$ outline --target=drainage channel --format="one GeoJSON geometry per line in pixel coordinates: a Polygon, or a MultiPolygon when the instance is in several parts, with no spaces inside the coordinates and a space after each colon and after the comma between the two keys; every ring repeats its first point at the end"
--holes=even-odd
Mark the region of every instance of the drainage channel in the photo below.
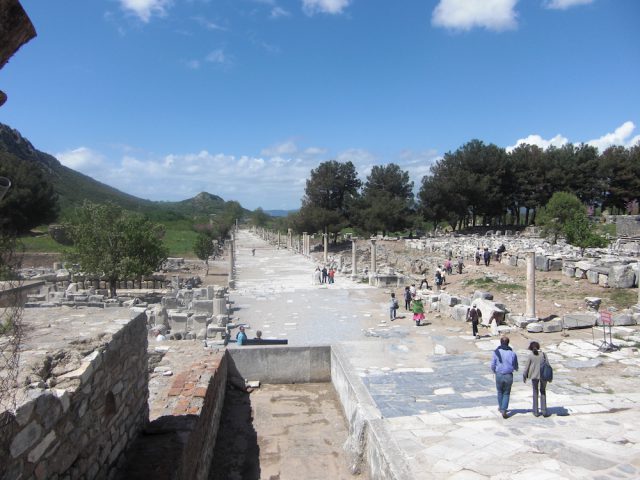
{"type": "Polygon", "coordinates": [[[354,477],[349,470],[348,463],[343,447],[348,435],[348,427],[332,383],[298,383],[294,384],[265,384],[249,394],[232,388],[227,389],[209,480],[221,480],[354,479],[369,480],[365,473],[354,477]]]}

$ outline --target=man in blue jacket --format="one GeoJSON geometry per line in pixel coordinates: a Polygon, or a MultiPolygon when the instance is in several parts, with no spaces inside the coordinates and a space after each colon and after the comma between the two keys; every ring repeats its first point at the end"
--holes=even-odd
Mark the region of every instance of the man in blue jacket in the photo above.
{"type": "Polygon", "coordinates": [[[509,346],[509,339],[506,335],[500,338],[500,346],[494,351],[491,363],[491,369],[494,373],[496,378],[497,397],[499,409],[504,419],[508,418],[507,410],[509,405],[510,393],[513,382],[513,372],[518,370],[518,362],[516,353],[509,346]]]}

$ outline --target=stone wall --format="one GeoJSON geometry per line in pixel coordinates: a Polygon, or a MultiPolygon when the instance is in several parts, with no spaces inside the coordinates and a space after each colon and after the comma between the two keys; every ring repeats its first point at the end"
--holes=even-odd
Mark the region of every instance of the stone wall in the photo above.
{"type": "Polygon", "coordinates": [[[116,470],[122,453],[148,421],[148,380],[146,315],[139,315],[131,320],[121,320],[122,327],[100,346],[85,351],[80,367],[55,378],[54,388],[38,388],[29,390],[30,400],[20,406],[15,414],[4,412],[10,422],[3,427],[0,436],[0,477],[10,479],[19,478],[54,479],[96,479],[109,477],[116,470]]]}
{"type": "Polygon", "coordinates": [[[616,233],[618,237],[640,237],[640,215],[621,215],[619,216],[615,216],[616,229],[616,233]]]}

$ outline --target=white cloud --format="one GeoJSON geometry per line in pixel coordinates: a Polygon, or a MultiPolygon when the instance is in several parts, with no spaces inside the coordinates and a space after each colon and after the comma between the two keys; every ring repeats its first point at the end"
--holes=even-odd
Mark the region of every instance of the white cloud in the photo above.
{"type": "Polygon", "coordinates": [[[298,152],[298,148],[294,142],[289,139],[288,141],[265,148],[261,151],[261,155],[270,157],[274,157],[286,155],[293,155],[298,152]]]}
{"type": "Polygon", "coordinates": [[[287,17],[291,15],[290,12],[278,6],[274,6],[276,7],[273,7],[270,14],[270,18],[275,19],[283,17],[287,17]]]}
{"type": "Polygon", "coordinates": [[[194,20],[203,27],[208,30],[213,30],[226,31],[227,29],[214,22],[209,20],[206,18],[202,16],[197,16],[193,18],[195,19],[194,20]]]}
{"type": "Polygon", "coordinates": [[[303,11],[308,15],[312,15],[316,13],[341,14],[344,10],[351,2],[351,0],[303,0],[303,11]]]}
{"type": "Polygon", "coordinates": [[[414,187],[418,189],[421,184],[422,178],[430,173],[430,167],[438,160],[443,157],[436,150],[432,149],[421,151],[416,151],[405,149],[400,152],[398,164],[402,170],[408,171],[411,179],[414,183],[414,187]]]}
{"type": "Polygon", "coordinates": [[[576,6],[585,5],[593,3],[593,0],[546,0],[544,7],[550,9],[565,10],[572,7],[576,6]]]}
{"type": "Polygon", "coordinates": [[[523,144],[535,145],[543,149],[547,149],[549,146],[560,147],[565,144],[569,142],[567,138],[559,134],[555,136],[548,140],[543,138],[537,134],[532,134],[524,138],[518,139],[515,144],[506,148],[507,151],[510,152],[520,145],[523,144]]]}
{"type": "Polygon", "coordinates": [[[94,168],[102,165],[104,159],[102,155],[86,147],[79,147],[79,148],[56,154],[55,157],[64,165],[72,169],[86,173],[90,173],[94,168]]]}
{"type": "Polygon", "coordinates": [[[496,31],[512,29],[517,28],[517,14],[514,9],[518,0],[440,0],[432,15],[432,25],[455,30],[468,30],[478,27],[496,31]]]}
{"type": "Polygon", "coordinates": [[[120,0],[121,7],[126,11],[135,15],[144,22],[147,23],[153,15],[164,16],[168,7],[170,6],[172,0],[120,0]]]}
{"type": "Polygon", "coordinates": [[[218,48],[210,52],[205,58],[206,62],[221,64],[225,64],[229,62],[229,59],[222,48],[218,48]]]}
{"type": "Polygon", "coordinates": [[[640,135],[630,138],[635,129],[635,124],[631,121],[625,121],[622,125],[615,129],[613,133],[608,133],[596,139],[590,140],[586,143],[597,148],[602,152],[607,148],[614,145],[629,146],[635,145],[640,139],[640,135]]]}
{"type": "MultiPolygon", "coordinates": [[[[632,136],[636,127],[632,121],[626,121],[611,133],[607,133],[599,137],[585,142],[581,139],[571,141],[575,144],[584,143],[596,147],[602,152],[611,146],[618,145],[626,147],[631,147],[640,142],[640,135],[632,136]]],[[[524,138],[518,139],[514,145],[506,147],[507,152],[511,151],[521,144],[527,144],[536,145],[546,150],[549,146],[560,147],[570,142],[567,138],[559,134],[548,140],[535,133],[524,138]]]]}

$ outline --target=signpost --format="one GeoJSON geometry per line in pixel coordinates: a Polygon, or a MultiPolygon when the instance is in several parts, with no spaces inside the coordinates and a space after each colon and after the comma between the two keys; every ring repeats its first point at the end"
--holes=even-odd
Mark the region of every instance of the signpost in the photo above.
{"type": "Polygon", "coordinates": [[[609,352],[614,351],[620,349],[612,343],[612,324],[613,326],[612,315],[610,311],[604,311],[600,313],[600,323],[603,329],[603,340],[598,350],[605,352],[609,352]],[[607,341],[607,327],[608,325],[609,337],[609,341],[607,341]]]}

